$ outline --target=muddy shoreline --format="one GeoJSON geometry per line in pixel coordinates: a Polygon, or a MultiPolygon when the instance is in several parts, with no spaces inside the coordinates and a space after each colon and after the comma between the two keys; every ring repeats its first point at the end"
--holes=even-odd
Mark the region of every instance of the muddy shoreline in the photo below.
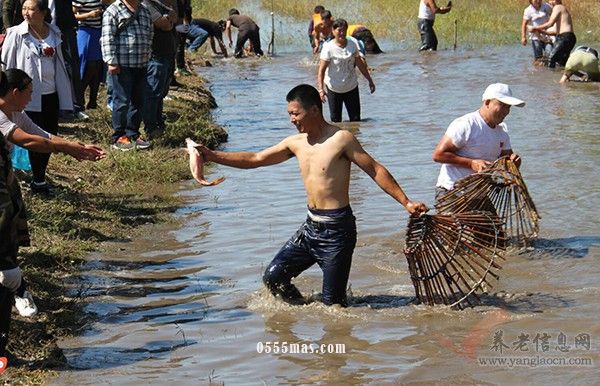
{"type": "Polygon", "coordinates": [[[110,111],[106,110],[105,93],[101,88],[98,109],[88,111],[91,119],[85,122],[61,122],[59,132],[63,137],[100,144],[108,153],[107,159],[96,163],[80,163],[61,155],[52,155],[48,171],[49,180],[56,187],[49,197],[41,197],[31,194],[28,187],[31,176],[26,173],[18,173],[29,213],[29,222],[33,245],[20,251],[20,263],[39,310],[38,316],[28,319],[13,313],[8,349],[15,358],[0,378],[1,384],[43,384],[58,371],[70,368],[57,342],[61,338],[79,335],[93,316],[84,311],[86,287],[78,278],[86,256],[105,247],[106,243],[119,242],[128,243],[140,236],[149,225],[177,223],[173,213],[184,201],[177,194],[182,182],[190,178],[183,139],[188,136],[214,147],[227,140],[227,132],[213,123],[210,112],[216,103],[202,78],[196,75],[177,78],[184,86],[170,91],[171,100],[164,103],[169,133],[154,142],[152,149],[148,151],[121,152],[110,149],[110,111]]]}

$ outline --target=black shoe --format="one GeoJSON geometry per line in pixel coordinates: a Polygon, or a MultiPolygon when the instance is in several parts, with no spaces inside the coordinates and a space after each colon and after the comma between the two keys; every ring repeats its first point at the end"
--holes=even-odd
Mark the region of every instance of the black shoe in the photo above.
{"type": "Polygon", "coordinates": [[[47,195],[51,193],[52,187],[50,184],[45,181],[42,183],[37,183],[33,181],[30,184],[30,188],[33,194],[42,194],[47,195]]]}
{"type": "Polygon", "coordinates": [[[15,356],[12,352],[5,350],[5,351],[2,356],[6,358],[7,362],[7,367],[21,367],[27,364],[27,362],[15,356]]]}
{"type": "Polygon", "coordinates": [[[148,141],[152,141],[157,139],[158,138],[163,135],[164,131],[163,129],[154,129],[156,130],[151,130],[146,132],[148,141]]]}

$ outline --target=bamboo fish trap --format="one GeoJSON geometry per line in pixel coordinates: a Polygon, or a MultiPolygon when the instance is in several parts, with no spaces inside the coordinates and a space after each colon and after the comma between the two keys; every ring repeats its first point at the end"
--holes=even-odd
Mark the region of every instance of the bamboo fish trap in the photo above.
{"type": "Polygon", "coordinates": [[[468,212],[464,213],[410,216],[404,252],[408,261],[409,271],[417,297],[422,303],[430,305],[443,304],[462,309],[467,305],[472,307],[475,300],[480,300],[476,292],[486,292],[491,286],[488,280],[492,277],[498,280],[497,270],[502,269],[498,261],[503,258],[503,252],[505,248],[505,240],[502,235],[502,220],[489,212],[468,212]]]}
{"type": "Polygon", "coordinates": [[[504,230],[507,240],[520,246],[526,245],[528,240],[537,236],[539,229],[538,225],[540,217],[528,191],[527,187],[516,165],[507,156],[497,160],[489,170],[467,176],[456,182],[454,189],[448,192],[439,199],[436,208],[439,213],[460,213],[468,211],[488,211],[499,216],[504,221],[504,230]]]}

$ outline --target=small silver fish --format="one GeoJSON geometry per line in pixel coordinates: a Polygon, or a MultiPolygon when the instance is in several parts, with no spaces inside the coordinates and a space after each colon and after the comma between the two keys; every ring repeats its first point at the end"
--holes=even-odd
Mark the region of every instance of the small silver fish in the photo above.
{"type": "Polygon", "coordinates": [[[201,146],[189,138],[186,138],[186,143],[188,152],[190,156],[190,168],[192,175],[197,182],[203,186],[214,186],[219,184],[225,180],[225,177],[220,177],[210,182],[205,179],[203,173],[203,169],[204,159],[201,152],[199,152],[195,147],[201,146]]]}

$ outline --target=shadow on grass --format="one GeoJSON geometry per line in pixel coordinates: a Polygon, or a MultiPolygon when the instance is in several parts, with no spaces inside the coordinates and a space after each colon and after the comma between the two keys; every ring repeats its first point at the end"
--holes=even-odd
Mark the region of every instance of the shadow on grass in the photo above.
{"type": "Polygon", "coordinates": [[[44,207],[36,206],[36,211],[49,212],[58,212],[59,215],[34,215],[30,221],[31,226],[43,229],[58,235],[63,235],[67,239],[74,239],[93,242],[104,242],[108,241],[125,242],[129,240],[122,235],[129,234],[126,229],[148,224],[156,224],[161,217],[176,211],[177,205],[152,197],[141,196],[137,194],[85,193],[69,188],[56,188],[60,191],[53,199],[43,203],[44,207]]]}

